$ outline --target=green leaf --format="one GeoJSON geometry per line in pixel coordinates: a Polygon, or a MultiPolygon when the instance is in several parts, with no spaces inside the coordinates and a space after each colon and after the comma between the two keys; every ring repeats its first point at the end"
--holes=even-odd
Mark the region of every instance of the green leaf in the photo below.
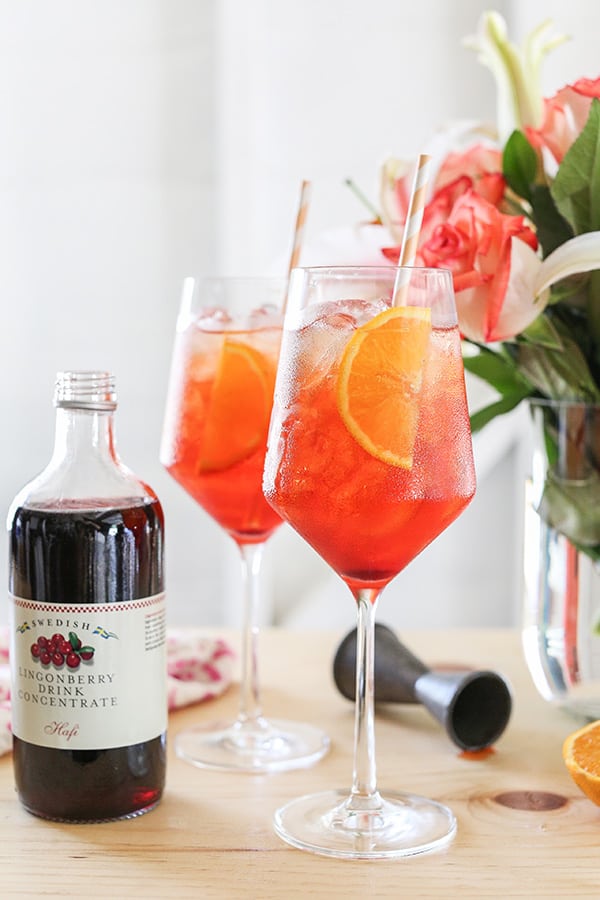
{"type": "Polygon", "coordinates": [[[548,316],[541,314],[521,333],[520,337],[529,343],[538,345],[555,350],[563,350],[563,343],[559,333],[548,316]]]}
{"type": "Polygon", "coordinates": [[[78,650],[81,646],[81,641],[77,635],[77,634],[73,632],[69,632],[68,636],[70,645],[74,650],[78,650]]]}
{"type": "Polygon", "coordinates": [[[535,388],[545,396],[552,399],[561,400],[567,399],[600,402],[600,391],[596,385],[586,360],[578,345],[571,339],[562,335],[563,350],[554,350],[538,345],[530,344],[524,341],[519,343],[517,357],[519,369],[535,388]]]}
{"type": "Polygon", "coordinates": [[[557,477],[553,472],[549,470],[538,512],[545,521],[582,548],[593,547],[600,544],[600,478],[597,472],[593,472],[584,480],[573,481],[557,477]]]}
{"type": "Polygon", "coordinates": [[[534,390],[533,386],[521,373],[512,357],[503,349],[494,352],[484,345],[475,345],[478,349],[476,355],[463,355],[464,368],[471,373],[485,381],[501,395],[499,399],[471,415],[471,428],[474,433],[480,430],[494,418],[512,410],[525,398],[531,395],[534,390]]]}
{"type": "Polygon", "coordinates": [[[545,185],[532,185],[530,200],[532,211],[531,215],[536,227],[538,239],[543,250],[543,259],[558,247],[574,236],[573,230],[570,225],[561,214],[557,208],[549,188],[545,185]]]}
{"type": "Polygon", "coordinates": [[[531,384],[522,376],[511,357],[504,351],[493,351],[486,347],[478,345],[479,349],[475,355],[463,357],[464,368],[489,384],[502,395],[517,393],[526,390],[525,396],[531,392],[531,384]]]}
{"type": "Polygon", "coordinates": [[[594,350],[593,352],[595,364],[600,366],[600,271],[596,270],[591,274],[588,304],[588,323],[590,336],[594,350]]]}
{"type": "Polygon", "coordinates": [[[580,309],[587,308],[588,293],[590,281],[590,273],[577,273],[552,285],[548,306],[554,306],[558,303],[580,309]]]}
{"type": "Polygon", "coordinates": [[[537,156],[534,149],[521,131],[515,130],[510,136],[505,146],[503,154],[503,174],[510,188],[519,196],[531,202],[531,190],[536,178],[537,168],[537,156]]]}
{"type": "Polygon", "coordinates": [[[544,476],[543,490],[537,505],[537,512],[546,523],[562,534],[581,551],[594,560],[599,560],[600,544],[600,459],[596,451],[596,438],[600,418],[594,407],[571,409],[568,415],[559,412],[558,407],[549,404],[539,409],[542,416],[543,440],[548,466],[544,476]]]}
{"type": "Polygon", "coordinates": [[[576,235],[600,229],[600,101],[595,97],[592,102],[588,118],[583,130],[564,156],[551,188],[551,193],[558,209],[572,227],[576,235]]]}
{"type": "Polygon", "coordinates": [[[521,401],[532,392],[531,391],[519,392],[505,395],[497,401],[473,413],[470,417],[471,430],[473,434],[479,431],[492,420],[499,415],[505,414],[516,408],[521,401]]]}
{"type": "MultiPolygon", "coordinates": [[[[583,552],[592,560],[597,563],[600,562],[600,545],[593,547],[580,547],[577,543],[572,541],[578,550],[583,552]]],[[[594,633],[600,634],[600,620],[594,627],[594,633]]]]}

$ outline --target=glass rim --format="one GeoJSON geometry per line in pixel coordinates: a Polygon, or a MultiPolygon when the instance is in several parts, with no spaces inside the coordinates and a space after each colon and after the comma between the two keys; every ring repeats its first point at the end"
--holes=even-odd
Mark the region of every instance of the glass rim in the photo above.
{"type": "Polygon", "coordinates": [[[190,324],[211,315],[217,309],[225,309],[230,315],[229,327],[222,329],[229,332],[263,330],[267,323],[254,324],[251,328],[244,324],[253,307],[272,308],[273,314],[282,317],[284,313],[284,302],[288,288],[288,279],[274,275],[239,276],[189,276],[184,277],[180,290],[176,329],[177,333],[185,331],[190,324]]]}
{"type": "Polygon", "coordinates": [[[442,274],[452,276],[451,270],[444,267],[431,267],[411,265],[379,264],[343,264],[337,265],[295,266],[291,272],[295,271],[321,273],[330,273],[357,272],[361,273],[376,272],[380,272],[384,274],[396,273],[400,271],[407,271],[428,274],[442,274]]]}
{"type": "Polygon", "coordinates": [[[594,409],[600,409],[600,401],[594,401],[574,398],[570,399],[566,398],[560,399],[555,399],[543,397],[527,397],[526,400],[530,406],[537,406],[550,409],[553,408],[574,408],[578,407],[594,409]]]}
{"type": "Polygon", "coordinates": [[[182,284],[192,282],[195,284],[202,284],[225,283],[229,284],[240,283],[259,283],[263,282],[276,283],[285,283],[287,280],[287,276],[282,274],[257,274],[245,275],[241,274],[231,275],[221,275],[187,274],[181,278],[182,284]]]}

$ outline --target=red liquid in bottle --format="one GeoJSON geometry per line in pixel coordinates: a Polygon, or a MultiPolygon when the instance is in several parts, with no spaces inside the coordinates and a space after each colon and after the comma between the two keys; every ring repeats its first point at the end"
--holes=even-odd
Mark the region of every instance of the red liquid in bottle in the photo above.
{"type": "MultiPolygon", "coordinates": [[[[18,507],[13,516],[10,532],[10,563],[9,588],[13,595],[24,600],[67,605],[116,604],[161,594],[163,590],[163,513],[158,500],[123,501],[120,497],[115,506],[89,509],[74,501],[64,510],[18,507]]],[[[149,740],[129,746],[91,749],[62,749],[35,745],[13,736],[14,771],[19,799],[29,811],[44,818],[67,821],[93,821],[130,817],[151,809],[159,800],[164,789],[166,761],[166,736],[164,732],[149,740]]],[[[48,630],[31,628],[31,642],[48,630]]],[[[45,671],[39,660],[32,660],[32,668],[36,673],[45,671]]],[[[139,685],[140,703],[152,701],[144,693],[144,685],[139,685]]]]}

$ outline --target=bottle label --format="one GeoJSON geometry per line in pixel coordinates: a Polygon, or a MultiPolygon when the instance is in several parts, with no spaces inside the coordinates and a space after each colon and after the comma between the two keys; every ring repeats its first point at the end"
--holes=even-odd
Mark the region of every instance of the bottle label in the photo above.
{"type": "Polygon", "coordinates": [[[88,750],[128,746],[156,738],[167,729],[166,627],[165,594],[150,597],[106,605],[40,603],[9,595],[12,731],[19,738],[35,745],[61,749],[88,750]]]}

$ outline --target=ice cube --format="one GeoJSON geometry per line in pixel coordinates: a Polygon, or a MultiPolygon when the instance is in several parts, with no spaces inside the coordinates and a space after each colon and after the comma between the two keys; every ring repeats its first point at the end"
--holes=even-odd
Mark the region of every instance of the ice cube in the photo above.
{"type": "Polygon", "coordinates": [[[389,307],[389,302],[383,298],[375,300],[353,299],[349,298],[331,302],[314,304],[305,310],[305,324],[312,322],[328,322],[331,329],[351,330],[367,322],[376,315],[389,307]]]}
{"type": "Polygon", "coordinates": [[[199,313],[194,323],[197,329],[204,331],[223,331],[231,327],[233,320],[228,311],[220,307],[205,307],[199,313]]]}

